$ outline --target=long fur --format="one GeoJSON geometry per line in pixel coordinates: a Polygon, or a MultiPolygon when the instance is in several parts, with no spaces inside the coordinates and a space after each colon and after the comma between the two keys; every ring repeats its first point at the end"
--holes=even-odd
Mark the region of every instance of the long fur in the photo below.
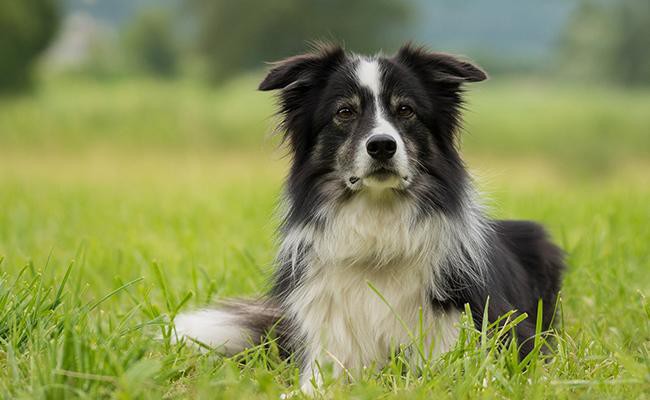
{"type": "Polygon", "coordinates": [[[511,310],[531,316],[517,326],[516,334],[522,357],[530,351],[539,299],[543,303],[543,329],[551,325],[564,264],[562,251],[550,242],[545,230],[534,222],[490,220],[486,215],[457,149],[464,84],[484,80],[487,74],[468,61],[406,44],[394,57],[349,55],[341,47],[329,46],[276,63],[260,86],[260,90],[280,90],[279,103],[283,131],[293,158],[283,201],[283,222],[279,231],[280,243],[271,290],[262,301],[232,303],[179,316],[174,322],[178,337],[187,337],[232,355],[257,342],[273,327],[282,349],[300,359],[303,390],[310,392],[321,380],[317,365],[331,363],[337,373],[354,373],[365,367],[381,365],[395,348],[406,350],[414,343],[423,341],[430,356],[450,350],[457,338],[459,315],[468,303],[478,328],[485,314],[492,321],[511,310]],[[394,142],[395,155],[383,160],[365,151],[370,137],[380,135],[394,142]]]}

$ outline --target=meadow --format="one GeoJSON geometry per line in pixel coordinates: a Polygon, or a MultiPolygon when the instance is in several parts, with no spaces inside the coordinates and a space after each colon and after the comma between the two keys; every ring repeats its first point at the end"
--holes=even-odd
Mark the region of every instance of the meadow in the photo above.
{"type": "MultiPolygon", "coordinates": [[[[281,360],[273,343],[228,359],[168,340],[172,327],[166,322],[178,312],[229,296],[253,296],[265,290],[274,253],[275,208],[287,162],[271,133],[274,120],[272,97],[254,90],[259,76],[251,74],[214,91],[192,81],[159,82],[140,79],[103,83],[67,78],[47,80],[30,95],[0,99],[0,397],[5,398],[276,398],[297,388],[297,368],[291,360],[281,360]]],[[[380,373],[369,373],[352,384],[327,378],[326,398],[650,398],[650,151],[650,92],[558,85],[534,81],[495,81],[471,88],[463,142],[468,163],[486,197],[493,217],[541,220],[566,251],[570,267],[566,274],[552,354],[517,361],[513,347],[502,348],[496,337],[473,329],[467,319],[462,323],[464,339],[450,353],[415,372],[396,355],[380,373]]]]}

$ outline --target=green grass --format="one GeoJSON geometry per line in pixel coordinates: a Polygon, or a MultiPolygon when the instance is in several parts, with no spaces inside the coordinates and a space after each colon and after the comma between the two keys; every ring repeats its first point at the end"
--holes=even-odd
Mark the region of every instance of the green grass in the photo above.
{"type": "MultiPolygon", "coordinates": [[[[46,80],[34,95],[21,98],[0,98],[0,146],[84,148],[89,144],[159,147],[224,149],[274,147],[264,135],[271,132],[273,103],[271,94],[255,91],[261,75],[254,74],[240,78],[217,90],[210,90],[196,81],[163,81],[123,80],[109,85],[81,80],[46,80]]],[[[565,168],[605,171],[627,157],[650,158],[650,91],[634,92],[592,87],[555,85],[547,82],[525,81],[503,82],[496,80],[469,86],[464,145],[468,151],[502,156],[521,155],[551,158],[565,168]]]]}
{"type": "MultiPolygon", "coordinates": [[[[274,253],[274,209],[286,163],[264,138],[272,109],[268,97],[243,90],[254,87],[254,78],[246,78],[219,92],[210,92],[190,83],[129,82],[108,87],[88,83],[51,81],[35,96],[3,101],[0,111],[0,273],[0,398],[163,398],[275,398],[297,388],[297,366],[278,357],[276,349],[256,348],[231,360],[154,338],[170,330],[165,321],[179,310],[204,305],[216,297],[256,295],[265,289],[274,253]],[[244,103],[255,107],[250,116],[244,103]]],[[[518,362],[511,347],[497,351],[498,340],[475,331],[464,321],[466,340],[440,360],[414,372],[398,356],[379,374],[369,373],[350,385],[328,378],[326,391],[329,398],[647,398],[650,388],[650,189],[647,130],[649,93],[614,93],[596,89],[577,92],[525,84],[502,86],[492,84],[472,96],[467,143],[470,165],[478,174],[496,217],[537,219],[547,225],[558,242],[570,253],[561,305],[563,311],[552,355],[518,362]],[[545,118],[536,111],[538,105],[555,117],[545,118]],[[570,125],[564,133],[551,128],[570,125]],[[565,143],[583,144],[587,151],[565,143]],[[611,121],[607,129],[596,121],[611,121]]]]}

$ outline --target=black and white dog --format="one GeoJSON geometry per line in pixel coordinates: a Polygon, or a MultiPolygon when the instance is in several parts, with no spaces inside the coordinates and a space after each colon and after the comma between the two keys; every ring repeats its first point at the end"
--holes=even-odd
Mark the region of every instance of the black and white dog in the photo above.
{"type": "Polygon", "coordinates": [[[259,301],[226,302],[220,306],[180,315],[174,320],[177,337],[188,337],[232,355],[258,342],[272,327],[283,350],[295,354],[302,368],[302,389],[309,392],[322,381],[316,365],[328,363],[337,371],[357,371],[388,359],[392,350],[413,344],[413,332],[422,331],[427,354],[436,355],[448,351],[457,341],[459,316],[467,303],[479,328],[485,313],[491,321],[512,310],[530,315],[515,329],[522,356],[531,350],[539,299],[543,307],[543,329],[550,327],[564,268],[562,251],[550,242],[545,230],[534,222],[493,220],[486,217],[457,148],[464,84],[486,80],[486,74],[470,62],[406,44],[394,57],[352,55],[335,46],[323,46],[310,53],[276,63],[258,88],[263,91],[278,90],[282,128],[293,157],[286,185],[281,241],[272,287],[267,296],[259,301]]]}

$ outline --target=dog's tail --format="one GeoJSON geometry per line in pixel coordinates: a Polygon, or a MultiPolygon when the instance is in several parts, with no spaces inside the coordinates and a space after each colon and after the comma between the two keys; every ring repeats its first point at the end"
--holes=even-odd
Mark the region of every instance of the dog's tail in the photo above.
{"type": "Polygon", "coordinates": [[[178,315],[174,320],[175,332],[175,340],[184,339],[189,342],[193,342],[205,347],[213,348],[227,356],[236,354],[252,346],[258,345],[266,336],[281,320],[280,308],[267,300],[228,300],[220,303],[213,308],[199,310],[178,315]]]}

